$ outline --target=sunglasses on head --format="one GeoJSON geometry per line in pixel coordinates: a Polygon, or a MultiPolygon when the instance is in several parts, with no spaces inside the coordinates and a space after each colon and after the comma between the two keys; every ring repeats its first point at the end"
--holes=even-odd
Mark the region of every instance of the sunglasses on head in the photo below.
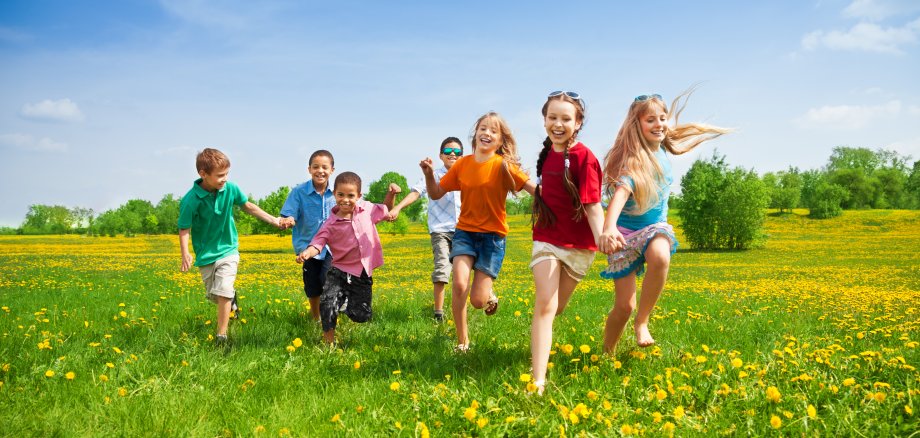
{"type": "Polygon", "coordinates": [[[649,95],[642,95],[635,97],[634,102],[638,102],[645,101],[651,99],[655,99],[662,100],[662,96],[658,94],[651,94],[649,95]]]}
{"type": "Polygon", "coordinates": [[[585,109],[585,103],[578,93],[570,91],[563,91],[554,91],[548,94],[547,98],[552,98],[557,96],[564,95],[563,94],[577,101],[583,110],[585,109]]]}
{"type": "Polygon", "coordinates": [[[462,156],[463,152],[461,148],[443,148],[441,152],[442,154],[447,155],[462,156]]]}

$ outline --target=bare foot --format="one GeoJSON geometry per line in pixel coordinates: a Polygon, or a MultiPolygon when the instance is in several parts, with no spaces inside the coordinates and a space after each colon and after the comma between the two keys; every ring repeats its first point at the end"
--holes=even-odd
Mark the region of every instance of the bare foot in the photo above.
{"type": "Polygon", "coordinates": [[[655,341],[651,335],[648,329],[648,325],[642,325],[635,328],[636,336],[636,340],[637,346],[642,347],[648,347],[654,345],[655,341]]]}

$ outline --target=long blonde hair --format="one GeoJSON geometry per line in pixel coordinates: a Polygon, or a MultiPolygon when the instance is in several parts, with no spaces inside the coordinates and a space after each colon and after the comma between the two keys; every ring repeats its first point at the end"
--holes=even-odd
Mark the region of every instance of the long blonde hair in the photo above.
{"type": "Polygon", "coordinates": [[[637,98],[631,105],[614,143],[606,155],[604,161],[605,186],[611,194],[619,180],[626,175],[633,179],[634,186],[631,191],[636,206],[625,213],[632,215],[639,215],[646,212],[660,201],[658,188],[665,179],[662,168],[655,156],[655,152],[642,134],[641,118],[654,108],[659,108],[667,114],[670,121],[665,137],[660,146],[673,155],[681,155],[693,149],[704,142],[718,137],[733,130],[699,123],[679,124],[679,117],[696,87],[692,87],[676,97],[672,102],[670,113],[666,103],[657,95],[647,96],[643,99],[637,98]]]}
{"type": "Polygon", "coordinates": [[[488,119],[496,123],[501,133],[502,139],[502,146],[496,150],[496,154],[501,155],[505,162],[513,164],[520,168],[520,160],[517,151],[516,141],[508,124],[498,113],[491,111],[478,118],[474,124],[470,135],[472,147],[474,152],[478,145],[478,140],[476,133],[478,127],[484,120],[488,119]]]}

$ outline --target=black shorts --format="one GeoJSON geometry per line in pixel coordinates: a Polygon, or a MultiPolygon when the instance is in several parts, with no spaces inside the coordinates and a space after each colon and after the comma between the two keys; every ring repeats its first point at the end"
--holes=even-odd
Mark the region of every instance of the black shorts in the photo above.
{"type": "Polygon", "coordinates": [[[320,297],[325,283],[327,273],[331,266],[332,258],[330,253],[323,259],[318,259],[312,258],[304,261],[302,268],[304,291],[308,298],[320,297]]]}
{"type": "Polygon", "coordinates": [[[361,323],[369,321],[372,316],[371,302],[372,298],[372,278],[363,271],[361,277],[348,274],[332,266],[327,275],[326,281],[320,301],[320,313],[323,332],[336,328],[338,314],[343,313],[355,322],[361,323]]]}

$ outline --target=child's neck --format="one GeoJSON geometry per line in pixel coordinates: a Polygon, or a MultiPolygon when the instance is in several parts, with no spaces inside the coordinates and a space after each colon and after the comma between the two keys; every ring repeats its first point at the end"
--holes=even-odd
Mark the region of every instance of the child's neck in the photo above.
{"type": "Polygon", "coordinates": [[[476,150],[474,153],[474,157],[476,161],[481,163],[487,161],[496,155],[496,149],[489,149],[487,150],[481,146],[476,148],[476,150]]]}
{"type": "Polygon", "coordinates": [[[574,145],[574,141],[569,140],[567,143],[563,144],[559,144],[553,143],[552,146],[554,151],[560,153],[565,151],[570,145],[574,145]]]}
{"type": "Polygon", "coordinates": [[[323,186],[318,186],[314,181],[313,184],[314,188],[317,194],[323,194],[326,190],[328,186],[328,182],[322,185],[323,186]]]}
{"type": "Polygon", "coordinates": [[[351,219],[353,212],[345,213],[340,210],[337,210],[335,214],[337,218],[344,219],[351,219]]]}

